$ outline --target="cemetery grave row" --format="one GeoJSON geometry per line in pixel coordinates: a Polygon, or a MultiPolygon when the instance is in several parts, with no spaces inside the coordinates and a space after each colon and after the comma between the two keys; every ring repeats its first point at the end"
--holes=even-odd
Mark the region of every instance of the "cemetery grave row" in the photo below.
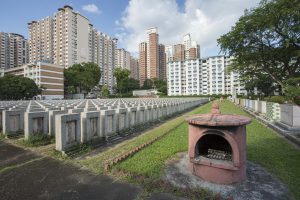
{"type": "Polygon", "coordinates": [[[55,136],[56,146],[56,150],[64,152],[67,151],[75,145],[82,143],[86,143],[94,140],[106,138],[113,136],[119,131],[138,125],[154,121],[164,117],[171,116],[175,114],[191,108],[208,102],[208,99],[192,98],[152,99],[138,99],[100,99],[78,100],[62,100],[4,101],[0,101],[0,131],[7,135],[11,135],[24,133],[25,140],[36,134],[47,134],[55,136]]]}
{"type": "MultiPolygon", "coordinates": [[[[282,104],[271,102],[257,100],[243,99],[235,98],[231,101],[257,116],[263,121],[270,125],[273,128],[284,135],[288,138],[292,137],[292,141],[294,141],[294,138],[300,137],[300,108],[298,105],[288,104],[282,104]]],[[[298,138],[296,143],[299,143],[298,138]]]]}

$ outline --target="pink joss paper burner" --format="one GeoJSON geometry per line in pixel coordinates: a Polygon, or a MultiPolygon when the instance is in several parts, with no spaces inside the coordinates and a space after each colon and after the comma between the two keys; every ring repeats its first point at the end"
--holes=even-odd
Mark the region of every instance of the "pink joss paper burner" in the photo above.
{"type": "Polygon", "coordinates": [[[220,184],[228,184],[240,182],[246,179],[246,125],[250,123],[252,119],[242,116],[226,114],[221,114],[220,112],[218,103],[213,102],[211,114],[195,115],[187,119],[189,126],[189,147],[188,151],[189,161],[189,168],[193,174],[207,181],[220,184]]]}

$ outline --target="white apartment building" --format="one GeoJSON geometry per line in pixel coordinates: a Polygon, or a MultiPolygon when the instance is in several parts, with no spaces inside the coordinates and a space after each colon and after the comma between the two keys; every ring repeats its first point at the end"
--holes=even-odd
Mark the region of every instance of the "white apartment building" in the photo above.
{"type": "Polygon", "coordinates": [[[29,33],[29,44],[30,50],[29,61],[32,62],[41,61],[45,61],[68,67],[76,63],[87,62],[89,61],[89,28],[90,24],[88,19],[79,13],[74,11],[72,7],[68,6],[64,6],[63,8],[59,8],[57,12],[51,17],[47,17],[39,21],[33,21],[30,23],[28,23],[29,33]]]}
{"type": "Polygon", "coordinates": [[[186,34],[185,36],[184,34],[183,40],[183,44],[185,48],[185,50],[187,50],[191,48],[192,46],[191,47],[192,42],[190,34],[186,34]]]}
{"type": "Polygon", "coordinates": [[[165,48],[166,59],[166,63],[173,61],[174,61],[174,57],[175,51],[174,45],[166,45],[165,48]]]}
{"type": "Polygon", "coordinates": [[[54,39],[53,25],[54,25],[52,17],[47,17],[39,21],[33,21],[29,23],[28,22],[29,36],[29,41],[28,39],[29,47],[29,62],[42,61],[53,63],[53,57],[54,53],[53,48],[54,43],[53,39],[54,39]]]}
{"type": "Polygon", "coordinates": [[[99,63],[98,62],[98,48],[99,44],[98,33],[97,29],[94,28],[92,24],[89,24],[89,54],[88,52],[89,58],[89,62],[99,63]]]}
{"type": "Polygon", "coordinates": [[[116,63],[116,67],[119,67],[125,69],[131,70],[131,56],[129,52],[122,48],[123,49],[116,49],[116,53],[115,57],[116,63]]]}
{"type": "Polygon", "coordinates": [[[90,22],[87,18],[79,13],[74,11],[72,7],[68,6],[64,6],[63,8],[59,8],[58,11],[54,15],[53,19],[54,25],[53,24],[54,30],[54,63],[60,65],[67,67],[76,63],[89,62],[89,26],[90,22]]]}
{"type": "Polygon", "coordinates": [[[76,63],[91,62],[98,64],[102,72],[102,77],[99,83],[108,85],[111,91],[115,83],[113,75],[113,71],[115,66],[115,56],[117,44],[117,39],[111,37],[95,29],[86,17],[77,12],[70,6],[67,5],[62,8],[59,8],[57,12],[52,16],[47,17],[39,21],[33,21],[28,23],[29,33],[29,59],[30,63],[40,61],[47,62],[66,67],[66,68],[76,63]]]}
{"type": "Polygon", "coordinates": [[[0,32],[0,69],[8,69],[21,66],[27,63],[28,61],[28,44],[26,39],[21,35],[13,33],[10,33],[0,32]]]}
{"type": "Polygon", "coordinates": [[[240,83],[238,74],[234,72],[230,72],[228,75],[226,70],[230,63],[233,58],[222,56],[216,56],[203,59],[192,59],[181,61],[171,62],[167,63],[168,73],[168,96],[187,95],[202,95],[225,94],[233,94],[234,90],[238,94],[245,94],[244,86],[240,83]]]}
{"type": "Polygon", "coordinates": [[[201,60],[197,59],[193,60],[179,61],[171,62],[167,63],[168,72],[167,76],[168,84],[168,95],[170,96],[187,95],[200,95],[201,93],[200,80],[201,82],[201,60]]]}
{"type": "Polygon", "coordinates": [[[184,46],[184,58],[187,59],[193,59],[200,58],[200,45],[197,44],[197,42],[191,39],[191,36],[188,32],[183,38],[183,43],[182,43],[184,46]]]}
{"type": "Polygon", "coordinates": [[[113,93],[113,88],[115,84],[115,79],[113,75],[113,72],[115,68],[115,57],[117,45],[117,39],[109,36],[101,32],[98,32],[98,54],[97,52],[98,58],[97,57],[98,62],[97,63],[101,69],[102,73],[100,83],[100,85],[106,85],[108,86],[111,93],[113,93]]]}

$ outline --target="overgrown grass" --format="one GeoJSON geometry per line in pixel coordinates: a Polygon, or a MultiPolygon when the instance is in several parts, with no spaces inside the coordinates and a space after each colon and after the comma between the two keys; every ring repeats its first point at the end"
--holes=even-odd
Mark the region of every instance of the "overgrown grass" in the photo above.
{"type": "MultiPolygon", "coordinates": [[[[283,138],[279,136],[272,130],[260,123],[255,119],[253,119],[252,123],[247,126],[247,155],[249,160],[260,164],[287,184],[290,190],[296,199],[300,199],[300,151],[293,146],[283,138]]],[[[188,143],[188,134],[187,123],[184,123],[172,131],[165,137],[146,148],[142,150],[126,160],[116,165],[117,170],[129,172],[131,174],[135,174],[158,179],[165,165],[165,161],[178,152],[187,151],[188,143]]],[[[230,102],[226,101],[221,103],[221,109],[222,113],[232,113],[249,116],[249,115],[230,102]]],[[[195,113],[207,113],[210,109],[210,103],[198,109],[195,110],[195,113]]]]}
{"type": "Polygon", "coordinates": [[[23,139],[21,142],[21,144],[27,147],[34,147],[41,146],[53,143],[55,142],[55,140],[54,136],[52,136],[44,134],[33,134],[35,135],[31,135],[28,139],[28,140],[23,139]]]}

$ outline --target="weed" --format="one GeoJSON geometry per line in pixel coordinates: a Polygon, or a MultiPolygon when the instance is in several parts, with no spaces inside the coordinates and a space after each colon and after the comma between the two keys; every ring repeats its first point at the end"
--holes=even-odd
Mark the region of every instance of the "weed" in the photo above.
{"type": "Polygon", "coordinates": [[[29,137],[26,141],[26,139],[23,139],[21,143],[25,146],[30,147],[34,147],[41,146],[53,143],[55,142],[55,140],[54,136],[46,135],[48,134],[36,133],[38,134],[34,134],[30,136],[29,137]]]}

